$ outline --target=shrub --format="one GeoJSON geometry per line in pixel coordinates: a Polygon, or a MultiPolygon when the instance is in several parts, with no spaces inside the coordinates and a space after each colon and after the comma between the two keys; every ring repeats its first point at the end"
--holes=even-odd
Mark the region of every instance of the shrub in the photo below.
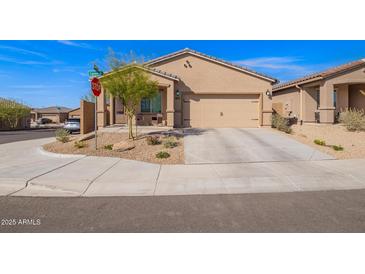
{"type": "Polygon", "coordinates": [[[164,147],[167,148],[173,148],[178,146],[178,142],[171,138],[170,138],[164,142],[164,147]]]}
{"type": "Polygon", "coordinates": [[[70,138],[70,134],[66,129],[60,128],[55,131],[55,135],[57,140],[63,143],[69,142],[70,138]]]}
{"type": "Polygon", "coordinates": [[[333,145],[332,148],[336,151],[342,151],[345,149],[340,145],[333,145]]]}
{"type": "Polygon", "coordinates": [[[2,98],[0,96],[0,120],[3,120],[3,123],[7,123],[7,124],[10,128],[14,129],[18,127],[21,120],[22,119],[26,117],[30,114],[31,108],[18,102],[14,100],[2,98]]]}
{"type": "Polygon", "coordinates": [[[171,155],[167,152],[165,151],[161,151],[156,154],[156,158],[163,159],[171,157],[169,156],[171,155]]]}
{"type": "Polygon", "coordinates": [[[326,144],[326,142],[324,140],[316,139],[315,138],[314,143],[321,146],[325,146],[326,144]]]}
{"type": "Polygon", "coordinates": [[[292,129],[289,124],[289,120],[283,117],[276,113],[272,115],[272,127],[289,134],[292,132],[292,129]]]}
{"type": "Polygon", "coordinates": [[[75,141],[74,146],[76,148],[80,149],[86,147],[87,145],[85,142],[81,141],[75,141]]]}
{"type": "Polygon", "coordinates": [[[156,145],[161,144],[161,142],[158,136],[148,136],[146,140],[147,140],[147,144],[150,145],[156,145]]]}
{"type": "Polygon", "coordinates": [[[365,130],[365,114],[364,110],[353,109],[349,109],[340,114],[340,122],[344,124],[348,131],[358,131],[365,130]]]}
{"type": "Polygon", "coordinates": [[[104,146],[104,149],[108,150],[112,150],[113,148],[113,144],[108,144],[104,146]]]}

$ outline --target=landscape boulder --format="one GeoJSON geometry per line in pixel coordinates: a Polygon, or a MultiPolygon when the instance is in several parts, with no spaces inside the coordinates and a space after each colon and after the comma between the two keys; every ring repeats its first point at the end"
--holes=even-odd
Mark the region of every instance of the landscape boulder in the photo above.
{"type": "Polygon", "coordinates": [[[133,149],[134,147],[135,149],[135,145],[133,143],[126,141],[120,141],[122,142],[115,143],[113,146],[112,150],[115,151],[121,152],[133,149]]]}

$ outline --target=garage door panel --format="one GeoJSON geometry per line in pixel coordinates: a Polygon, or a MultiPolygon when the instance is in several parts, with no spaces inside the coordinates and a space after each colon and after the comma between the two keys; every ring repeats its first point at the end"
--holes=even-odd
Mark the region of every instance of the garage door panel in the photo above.
{"type": "Polygon", "coordinates": [[[258,127],[259,113],[259,95],[225,95],[189,95],[184,97],[184,126],[199,127],[258,127]]]}

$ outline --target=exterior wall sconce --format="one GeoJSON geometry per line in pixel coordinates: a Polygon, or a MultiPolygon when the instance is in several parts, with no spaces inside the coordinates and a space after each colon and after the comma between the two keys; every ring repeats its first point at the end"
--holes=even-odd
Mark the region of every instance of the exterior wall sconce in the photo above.
{"type": "Polygon", "coordinates": [[[176,90],[176,97],[180,97],[180,91],[178,90],[176,90]]]}
{"type": "Polygon", "coordinates": [[[272,94],[270,90],[268,90],[265,92],[266,96],[267,96],[271,99],[272,98],[272,94]]]}

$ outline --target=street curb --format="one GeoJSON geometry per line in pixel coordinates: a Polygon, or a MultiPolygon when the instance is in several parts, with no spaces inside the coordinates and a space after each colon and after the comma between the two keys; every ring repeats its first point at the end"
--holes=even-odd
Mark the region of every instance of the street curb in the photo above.
{"type": "Polygon", "coordinates": [[[55,153],[44,150],[44,149],[41,145],[37,150],[40,154],[51,157],[64,158],[74,158],[87,157],[87,155],[77,154],[63,154],[55,153]]]}

